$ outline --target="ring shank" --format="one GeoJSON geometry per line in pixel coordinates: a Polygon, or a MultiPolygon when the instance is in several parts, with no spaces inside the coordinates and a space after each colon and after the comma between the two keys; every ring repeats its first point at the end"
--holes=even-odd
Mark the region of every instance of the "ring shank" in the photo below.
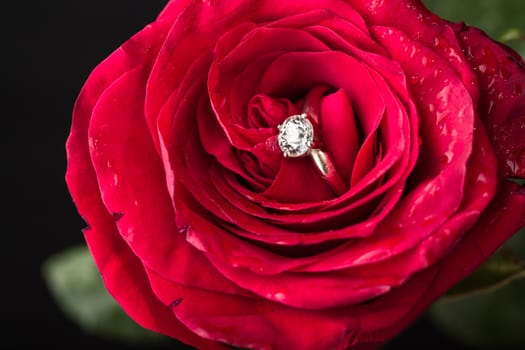
{"type": "Polygon", "coordinates": [[[310,151],[310,155],[314,163],[323,177],[336,195],[340,195],[348,190],[348,186],[344,180],[339,174],[327,154],[319,149],[313,147],[310,151]]]}

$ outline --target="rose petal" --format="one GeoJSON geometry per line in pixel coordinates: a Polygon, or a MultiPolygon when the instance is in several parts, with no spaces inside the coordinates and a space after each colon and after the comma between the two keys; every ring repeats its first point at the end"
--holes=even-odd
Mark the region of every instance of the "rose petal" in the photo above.
{"type": "Polygon", "coordinates": [[[248,122],[252,128],[268,127],[276,129],[279,124],[290,115],[298,114],[299,113],[296,107],[290,100],[282,98],[283,99],[275,99],[267,95],[261,94],[257,94],[252,97],[249,103],[247,110],[247,114],[248,122]]]}
{"type": "Polygon", "coordinates": [[[209,349],[225,349],[221,344],[204,339],[189,330],[173,316],[169,308],[162,304],[152,292],[143,267],[138,259],[121,238],[110,215],[106,213],[107,222],[106,226],[100,225],[92,227],[85,232],[85,237],[102,276],[105,285],[109,292],[123,308],[129,316],[144,328],[173,337],[191,346],[209,349]]]}
{"type": "Polygon", "coordinates": [[[314,348],[323,349],[331,348],[342,350],[346,327],[352,325],[352,321],[341,322],[320,313],[311,313],[296,309],[286,308],[266,300],[248,298],[241,296],[216,293],[189,287],[170,282],[155,274],[150,272],[149,278],[153,288],[159,292],[159,297],[166,302],[177,300],[173,307],[173,311],[177,318],[195,333],[205,338],[227,343],[237,347],[264,349],[270,350],[276,348],[305,350],[314,348]]]}
{"type": "MultiPolygon", "coordinates": [[[[224,166],[238,175],[254,188],[261,191],[268,186],[265,180],[260,178],[258,174],[250,172],[244,165],[242,159],[240,159],[239,154],[231,144],[217,121],[216,117],[211,110],[207,96],[203,94],[198,103],[197,118],[199,139],[206,152],[216,157],[217,161],[224,166]]],[[[200,145],[196,145],[192,147],[200,147],[200,145]]],[[[181,137],[180,141],[185,141],[181,137]]]]}
{"type": "MultiPolygon", "coordinates": [[[[231,19],[232,15],[226,16],[225,12],[232,10],[236,4],[230,1],[231,8],[221,8],[220,4],[214,4],[217,12],[210,11],[211,3],[191,3],[191,6],[184,6],[184,10],[177,16],[164,40],[163,45],[154,61],[147,85],[145,107],[145,115],[149,125],[155,130],[157,118],[162,107],[173,92],[181,83],[184,78],[188,68],[205,53],[211,54],[213,41],[220,31],[216,27],[224,27],[228,22],[226,18],[231,19]],[[224,21],[213,21],[216,16],[224,21]]],[[[174,10],[180,10],[183,4],[169,5],[161,16],[169,17],[174,10]]],[[[158,144],[156,130],[153,135],[156,145],[158,144]]]]}
{"type": "Polygon", "coordinates": [[[373,91],[378,87],[371,78],[368,70],[358,61],[351,57],[338,52],[328,51],[324,52],[317,52],[287,53],[282,55],[269,66],[259,83],[258,91],[274,96],[290,96],[299,95],[315,85],[325,85],[343,89],[349,97],[364,134],[368,135],[377,123],[378,118],[380,118],[384,109],[384,104],[380,97],[374,94],[369,94],[368,91],[373,91]],[[359,85],[352,83],[359,80],[359,85]]]}
{"type": "Polygon", "coordinates": [[[145,28],[114,52],[103,62],[95,68],[84,85],[80,94],[75,103],[71,132],[68,138],[66,146],[68,165],[66,176],[66,181],[81,215],[85,217],[88,223],[97,219],[96,215],[84,216],[93,203],[99,203],[99,196],[95,177],[91,164],[85,160],[89,159],[88,140],[87,132],[92,110],[102,93],[118,78],[123,74],[151,58],[155,51],[155,44],[159,44],[157,40],[162,36],[163,26],[154,24],[145,28]],[[151,48],[145,51],[144,48],[151,48]]]}
{"type": "Polygon", "coordinates": [[[115,226],[114,219],[104,206],[97,189],[98,185],[89,155],[87,132],[92,110],[102,93],[118,78],[138,65],[144,59],[143,55],[149,56],[154,50],[150,40],[157,38],[159,27],[152,25],[137,34],[129,44],[125,44],[110,56],[92,72],[85,84],[75,104],[72,128],[67,144],[68,165],[66,179],[69,188],[79,211],[89,224],[85,232],[85,238],[96,263],[102,274],[106,287],[132,318],[142,326],[148,329],[170,335],[190,345],[200,347],[219,348],[214,344],[203,340],[189,331],[167,312],[163,305],[156,300],[147,284],[143,283],[142,266],[121,239],[115,226]],[[141,50],[147,46],[152,50],[141,50]]]}
{"type": "Polygon", "coordinates": [[[458,30],[460,42],[468,54],[469,61],[476,69],[475,71],[480,82],[481,93],[480,106],[482,119],[490,136],[498,157],[502,177],[518,177],[525,178],[525,139],[524,135],[525,125],[525,63],[519,55],[510,49],[492,41],[483,32],[470,27],[458,30]]]}
{"type": "Polygon", "coordinates": [[[327,182],[323,179],[321,175],[310,158],[287,158],[282,160],[280,169],[273,183],[263,194],[266,198],[270,198],[278,201],[282,203],[302,203],[317,202],[333,198],[333,193],[327,182]],[[310,190],[305,191],[306,187],[310,190]]]}
{"type": "Polygon", "coordinates": [[[145,266],[173,280],[206,289],[208,282],[215,281],[213,289],[232,290],[239,292],[237,288],[214,270],[203,256],[187,244],[184,235],[178,234],[172,204],[164,184],[164,173],[148,133],[143,113],[138,106],[143,105],[145,73],[138,67],[123,76],[104,92],[93,112],[89,133],[92,147],[90,151],[103,200],[109,212],[119,213],[118,228],[122,237],[145,266]],[[192,266],[199,266],[199,279],[183,265],[179,264],[186,259],[192,262],[192,266]]]}
{"type": "Polygon", "coordinates": [[[322,100],[321,107],[323,138],[326,149],[331,156],[334,163],[338,171],[344,178],[349,179],[354,161],[359,145],[359,136],[356,127],[351,103],[343,90],[339,89],[336,93],[329,95],[322,100]]]}
{"type": "MultiPolygon", "coordinates": [[[[243,137],[239,135],[239,130],[231,127],[237,125],[243,127],[248,127],[246,113],[250,99],[256,92],[249,88],[258,80],[256,74],[247,74],[239,75],[240,71],[245,71],[253,61],[253,57],[264,57],[270,55],[275,57],[289,51],[319,51],[328,49],[324,44],[314,37],[307,33],[296,29],[259,27],[247,33],[237,45],[224,57],[220,57],[213,64],[210,70],[209,91],[213,108],[225,133],[234,146],[241,149],[247,149],[254,145],[244,141],[243,137]]],[[[257,70],[261,70],[265,68],[258,61],[257,70]]],[[[230,40],[229,36],[220,38],[220,42],[226,40],[230,40]]],[[[272,62],[267,60],[266,64],[272,62]]]]}
{"type": "Polygon", "coordinates": [[[383,298],[379,298],[376,313],[370,308],[363,312],[360,321],[362,331],[355,341],[368,340],[372,336],[377,342],[394,337],[418,317],[435,301],[454,285],[470,274],[485,261],[507,240],[522,227],[525,225],[525,197],[511,193],[513,185],[507,184],[499,188],[498,193],[482,216],[458,243],[456,247],[438,266],[426,270],[396,291],[389,293],[383,298]],[[426,289],[419,299],[410,300],[405,304],[408,310],[397,310],[396,317],[384,317],[384,310],[385,304],[399,304],[402,297],[407,294],[415,291],[414,282],[419,279],[435,275],[431,283],[423,282],[426,289]],[[389,320],[381,325],[380,320],[389,320]],[[498,228],[495,235],[494,227],[498,228]],[[458,265],[464,268],[458,269],[458,265]]]}

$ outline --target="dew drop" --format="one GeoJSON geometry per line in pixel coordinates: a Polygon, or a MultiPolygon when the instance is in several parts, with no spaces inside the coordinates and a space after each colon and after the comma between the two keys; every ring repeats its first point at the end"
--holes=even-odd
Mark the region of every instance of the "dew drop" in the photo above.
{"type": "Polygon", "coordinates": [[[409,2],[406,4],[406,8],[411,10],[415,10],[416,8],[413,3],[409,2]]]}
{"type": "Polygon", "coordinates": [[[186,235],[190,229],[189,225],[183,225],[178,228],[178,233],[184,235],[186,235]]]}
{"type": "Polygon", "coordinates": [[[452,156],[448,153],[450,152],[446,152],[441,158],[441,162],[442,166],[448,165],[450,162],[452,158],[452,156]]]}
{"type": "Polygon", "coordinates": [[[124,213],[122,212],[113,212],[112,215],[115,221],[118,221],[123,217],[124,213]]]}
{"type": "Polygon", "coordinates": [[[174,307],[175,307],[179,305],[183,300],[183,299],[184,298],[180,297],[176,299],[171,303],[171,305],[169,306],[174,307]]]}
{"type": "Polygon", "coordinates": [[[446,114],[443,112],[438,112],[440,111],[436,112],[436,123],[438,123],[438,124],[445,118],[446,114]]]}
{"type": "Polygon", "coordinates": [[[135,236],[135,232],[134,228],[130,226],[127,230],[126,235],[124,238],[129,242],[131,242],[133,241],[135,236]]]}
{"type": "Polygon", "coordinates": [[[88,145],[90,152],[92,152],[97,148],[99,144],[99,140],[95,138],[89,138],[88,141],[88,145]]]}
{"type": "Polygon", "coordinates": [[[440,127],[441,131],[441,135],[443,136],[447,136],[448,134],[448,128],[447,124],[441,124],[440,127]]]}
{"type": "Polygon", "coordinates": [[[494,108],[495,104],[495,102],[491,100],[489,103],[489,107],[487,113],[490,115],[494,108]]]}
{"type": "Polygon", "coordinates": [[[416,47],[414,46],[413,45],[410,53],[409,55],[411,59],[412,58],[416,55],[417,51],[416,47]]]}
{"type": "Polygon", "coordinates": [[[459,62],[462,62],[462,58],[461,57],[458,53],[457,51],[452,48],[450,48],[448,52],[448,54],[450,58],[455,60],[459,62]]]}
{"type": "Polygon", "coordinates": [[[519,165],[514,160],[510,160],[510,159],[506,161],[506,165],[507,165],[509,169],[512,174],[516,174],[518,173],[519,165]]]}
{"type": "Polygon", "coordinates": [[[281,292],[278,292],[277,294],[276,292],[274,296],[275,300],[282,301],[285,299],[285,294],[281,292]]]}
{"type": "Polygon", "coordinates": [[[278,136],[276,135],[273,136],[268,138],[265,142],[265,147],[267,151],[271,153],[275,153],[280,152],[280,149],[278,143],[278,136]]]}
{"type": "Polygon", "coordinates": [[[478,175],[477,182],[483,183],[487,183],[488,180],[486,175],[482,173],[481,173],[478,175]]]}
{"type": "Polygon", "coordinates": [[[194,330],[192,331],[203,338],[211,338],[209,333],[205,330],[201,328],[192,329],[194,330]]]}
{"type": "Polygon", "coordinates": [[[369,11],[373,14],[376,14],[379,9],[383,6],[384,2],[384,0],[372,0],[369,5],[368,7],[369,11]]]}

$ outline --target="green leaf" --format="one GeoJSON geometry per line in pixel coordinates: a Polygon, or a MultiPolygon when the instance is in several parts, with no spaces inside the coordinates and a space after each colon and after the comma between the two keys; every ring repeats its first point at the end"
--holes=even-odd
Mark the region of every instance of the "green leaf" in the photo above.
{"type": "Polygon", "coordinates": [[[525,179],[521,178],[513,177],[509,177],[508,180],[509,181],[514,183],[518,185],[519,186],[525,186],[525,179]]]}
{"type": "Polygon", "coordinates": [[[467,297],[474,294],[490,292],[491,290],[503,287],[514,280],[521,278],[525,278],[525,254],[522,249],[525,248],[525,229],[517,233],[498,250],[494,255],[472,274],[459,283],[446,294],[443,298],[460,298],[467,297]]]}
{"type": "Polygon", "coordinates": [[[515,254],[523,261],[525,261],[525,227],[524,227],[516,234],[509,239],[503,246],[510,250],[515,254]]]}
{"type": "Polygon", "coordinates": [[[524,40],[525,38],[525,33],[521,30],[517,28],[509,28],[500,36],[499,40],[505,43],[508,43],[514,40],[524,40]]]}
{"type": "Polygon", "coordinates": [[[525,227],[505,243],[499,251],[470,276],[460,283],[431,307],[429,313],[434,322],[445,332],[454,337],[460,339],[470,346],[481,349],[506,349],[525,344],[525,227]]]}
{"type": "Polygon", "coordinates": [[[68,318],[74,321],[87,333],[104,338],[132,344],[143,343],[156,343],[167,339],[163,336],[145,329],[138,325],[126,315],[117,303],[109,294],[104,286],[99,273],[86,246],[76,246],[48,258],[42,266],[42,273],[49,289],[57,304],[68,318]]]}
{"type": "Polygon", "coordinates": [[[435,303],[430,309],[429,313],[435,323],[439,328],[450,336],[460,340],[471,347],[479,349],[518,349],[520,345],[525,344],[525,279],[521,278],[490,292],[473,295],[467,298],[451,299],[443,299],[435,303]]]}

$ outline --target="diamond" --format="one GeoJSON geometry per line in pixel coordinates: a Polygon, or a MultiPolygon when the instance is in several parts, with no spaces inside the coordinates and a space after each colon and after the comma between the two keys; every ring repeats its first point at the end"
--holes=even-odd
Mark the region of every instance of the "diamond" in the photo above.
{"type": "Polygon", "coordinates": [[[281,124],[278,127],[279,132],[278,141],[279,146],[285,157],[299,157],[308,153],[312,145],[314,136],[313,124],[308,120],[307,115],[304,113],[299,115],[293,115],[289,117],[281,124]]]}

